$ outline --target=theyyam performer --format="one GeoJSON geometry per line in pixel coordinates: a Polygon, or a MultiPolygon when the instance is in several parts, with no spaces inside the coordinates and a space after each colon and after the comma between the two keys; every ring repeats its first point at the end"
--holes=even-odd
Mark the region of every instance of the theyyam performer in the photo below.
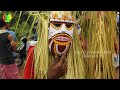
{"type": "Polygon", "coordinates": [[[38,39],[37,43],[32,49],[28,51],[28,54],[26,64],[24,70],[24,74],[23,78],[26,79],[84,79],[85,77],[85,67],[84,60],[81,53],[82,49],[82,47],[80,47],[80,39],[79,41],[77,30],[75,26],[76,22],[76,17],[72,11],[58,11],[40,12],[38,11],[34,12],[30,11],[32,12],[28,12],[32,15],[38,20],[37,28],[36,28],[38,35],[38,39]]]}

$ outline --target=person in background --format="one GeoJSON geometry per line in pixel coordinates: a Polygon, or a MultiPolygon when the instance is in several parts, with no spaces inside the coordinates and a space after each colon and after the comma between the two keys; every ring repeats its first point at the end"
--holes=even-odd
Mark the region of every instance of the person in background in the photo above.
{"type": "Polygon", "coordinates": [[[10,23],[6,23],[6,29],[7,27],[6,31],[12,35],[15,42],[17,42],[17,38],[15,32],[10,30],[9,31],[10,23]]]}
{"type": "MultiPolygon", "coordinates": [[[[9,13],[5,13],[2,17],[4,21],[6,24],[5,23],[6,27],[6,31],[12,35],[15,42],[17,43],[17,38],[15,32],[10,30],[9,27],[10,27],[10,23],[12,19],[12,15],[9,13]],[[9,17],[10,19],[11,20],[8,19],[9,17]],[[7,20],[6,21],[6,19],[7,19],[7,20]]],[[[14,58],[16,55],[16,53],[14,51],[13,54],[14,58]]]]}
{"type": "Polygon", "coordinates": [[[15,53],[16,49],[16,42],[14,42],[13,37],[13,36],[5,30],[7,29],[5,21],[2,19],[0,19],[0,73],[1,71],[0,76],[0,78],[3,79],[20,79],[18,68],[15,62],[15,60],[12,52],[14,51],[15,53]]]}

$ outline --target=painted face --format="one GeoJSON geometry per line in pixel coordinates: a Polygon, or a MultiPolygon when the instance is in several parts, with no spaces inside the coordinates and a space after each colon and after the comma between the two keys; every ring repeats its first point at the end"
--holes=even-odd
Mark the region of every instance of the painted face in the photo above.
{"type": "Polygon", "coordinates": [[[70,16],[67,16],[59,14],[52,14],[50,15],[49,30],[49,49],[51,53],[51,54],[55,55],[55,54],[60,56],[65,53],[68,52],[69,49],[72,44],[73,36],[73,24],[75,21],[74,17],[70,16]]]}

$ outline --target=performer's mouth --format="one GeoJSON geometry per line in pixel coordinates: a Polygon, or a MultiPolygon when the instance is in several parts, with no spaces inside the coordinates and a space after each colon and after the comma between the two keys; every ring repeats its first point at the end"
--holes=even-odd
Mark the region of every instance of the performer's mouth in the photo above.
{"type": "Polygon", "coordinates": [[[54,36],[53,35],[52,39],[54,42],[60,44],[58,43],[62,43],[59,45],[63,44],[61,45],[66,45],[72,41],[72,37],[70,35],[66,34],[58,34],[54,36]]]}

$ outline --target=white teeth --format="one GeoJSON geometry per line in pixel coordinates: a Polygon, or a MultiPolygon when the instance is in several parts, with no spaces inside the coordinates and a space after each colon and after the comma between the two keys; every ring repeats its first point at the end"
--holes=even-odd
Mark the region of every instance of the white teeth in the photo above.
{"type": "Polygon", "coordinates": [[[69,41],[71,39],[67,37],[58,36],[60,37],[53,38],[56,40],[61,41],[69,41]]]}
{"type": "Polygon", "coordinates": [[[49,45],[49,48],[51,52],[51,47],[53,42],[52,40],[49,45]]]}
{"type": "Polygon", "coordinates": [[[60,55],[64,54],[67,50],[68,49],[68,45],[66,45],[64,51],[63,52],[59,52],[58,50],[58,46],[60,45],[56,44],[56,52],[60,55]]]}

